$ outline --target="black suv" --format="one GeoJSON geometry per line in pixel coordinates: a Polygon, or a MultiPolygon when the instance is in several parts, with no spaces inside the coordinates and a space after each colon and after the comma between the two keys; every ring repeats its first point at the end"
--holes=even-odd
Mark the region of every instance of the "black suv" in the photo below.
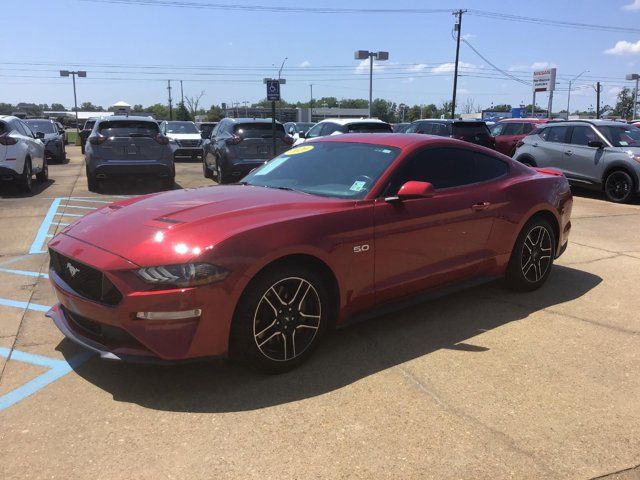
{"type": "Polygon", "coordinates": [[[81,152],[83,155],[85,152],[85,145],[88,138],[96,122],[97,117],[94,117],[87,119],[82,129],[79,133],[80,136],[81,152]]]}
{"type": "Polygon", "coordinates": [[[424,119],[412,122],[410,126],[406,129],[405,133],[415,133],[449,137],[458,139],[493,149],[495,149],[495,139],[491,134],[488,127],[484,121],[457,120],[445,119],[424,119]]]}
{"type": "Polygon", "coordinates": [[[280,122],[276,122],[276,151],[274,156],[273,145],[272,123],[271,119],[240,118],[225,118],[220,121],[213,131],[210,139],[205,139],[203,143],[203,173],[206,178],[215,178],[220,183],[229,183],[238,181],[255,168],[290,148],[293,143],[293,138],[285,133],[284,127],[280,122]]]}
{"type": "Polygon", "coordinates": [[[53,120],[47,119],[26,119],[24,121],[34,133],[39,133],[43,134],[42,142],[45,144],[45,156],[49,159],[54,160],[63,164],[66,158],[65,141],[65,136],[64,131],[60,131],[59,127],[53,120]]]}

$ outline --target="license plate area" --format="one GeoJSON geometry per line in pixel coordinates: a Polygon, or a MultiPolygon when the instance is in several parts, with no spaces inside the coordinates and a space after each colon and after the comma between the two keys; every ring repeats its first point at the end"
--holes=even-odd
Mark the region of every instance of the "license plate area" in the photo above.
{"type": "Polygon", "coordinates": [[[258,154],[261,155],[268,155],[270,151],[270,149],[268,145],[259,145],[258,148],[258,154]]]}
{"type": "Polygon", "coordinates": [[[138,153],[138,149],[137,146],[133,145],[129,145],[126,149],[126,153],[130,155],[135,155],[138,153]]]}

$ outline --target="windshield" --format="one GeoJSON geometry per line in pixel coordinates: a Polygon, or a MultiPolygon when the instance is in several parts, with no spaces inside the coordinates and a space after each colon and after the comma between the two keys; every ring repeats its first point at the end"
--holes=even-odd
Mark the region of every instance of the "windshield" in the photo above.
{"type": "Polygon", "coordinates": [[[316,124],[314,123],[296,123],[297,131],[305,133],[306,132],[312,127],[316,124]]]}
{"type": "MultiPolygon", "coordinates": [[[[255,122],[251,123],[235,124],[234,133],[244,139],[251,138],[272,138],[273,136],[271,123],[263,122],[255,122]]],[[[284,135],[284,126],[277,122],[275,126],[276,132],[276,136],[280,137],[284,135]]]]}
{"type": "Polygon", "coordinates": [[[25,122],[30,128],[33,132],[52,133],[57,133],[57,129],[55,128],[54,124],[48,121],[25,120],[25,122]]]}
{"type": "Polygon", "coordinates": [[[83,128],[85,130],[89,130],[93,129],[93,128],[95,124],[95,120],[87,120],[83,128]]]}
{"type": "Polygon", "coordinates": [[[171,121],[167,123],[166,132],[176,134],[199,134],[200,132],[195,124],[196,123],[185,121],[171,121]]]}
{"type": "Polygon", "coordinates": [[[399,154],[401,149],[391,147],[369,144],[341,142],[327,142],[303,145],[292,149],[273,159],[244,178],[243,183],[251,185],[294,190],[316,195],[338,198],[361,199],[368,193],[382,174],[399,154]]]}
{"type": "Polygon", "coordinates": [[[490,133],[486,124],[482,123],[461,123],[454,123],[452,133],[455,136],[466,136],[485,135],[489,135],[490,133]]]}
{"type": "Polygon", "coordinates": [[[107,137],[155,137],[159,132],[157,123],[148,121],[124,120],[118,121],[108,121],[100,123],[99,128],[99,133],[107,137]]]}
{"type": "Polygon", "coordinates": [[[599,126],[597,128],[609,141],[614,147],[639,146],[640,144],[640,128],[629,125],[616,125],[614,126],[599,126]]]}

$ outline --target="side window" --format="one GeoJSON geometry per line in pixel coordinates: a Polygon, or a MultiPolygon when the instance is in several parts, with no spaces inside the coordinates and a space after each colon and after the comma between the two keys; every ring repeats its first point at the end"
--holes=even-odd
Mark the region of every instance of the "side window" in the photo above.
{"type": "Polygon", "coordinates": [[[576,145],[582,145],[587,146],[589,141],[593,141],[598,139],[596,134],[591,127],[585,126],[573,126],[572,130],[570,143],[576,145]]]}
{"type": "Polygon", "coordinates": [[[322,136],[327,136],[337,131],[341,130],[341,126],[336,124],[328,122],[330,123],[325,123],[322,129],[321,137],[322,136]]]}
{"type": "Polygon", "coordinates": [[[325,124],[321,124],[319,123],[310,129],[306,136],[308,138],[315,138],[320,136],[320,132],[325,124]]]}
{"type": "Polygon", "coordinates": [[[411,123],[405,131],[405,133],[416,133],[418,126],[418,124],[416,123],[411,123]]]}
{"type": "Polygon", "coordinates": [[[498,136],[504,134],[502,133],[506,124],[502,123],[499,123],[492,126],[490,131],[492,136],[498,136]]]}
{"type": "Polygon", "coordinates": [[[523,130],[523,123],[515,122],[513,123],[507,123],[504,130],[503,135],[520,135],[524,133],[523,130]]]}
{"type": "Polygon", "coordinates": [[[525,134],[527,134],[534,130],[535,126],[533,124],[529,123],[524,123],[523,125],[523,129],[522,133],[525,134]]]}
{"type": "Polygon", "coordinates": [[[476,152],[467,152],[472,154],[475,158],[475,182],[483,182],[488,181],[502,177],[508,173],[508,166],[506,162],[492,156],[483,154],[476,152]]]}
{"type": "Polygon", "coordinates": [[[18,120],[14,120],[16,121],[12,122],[14,130],[15,130],[21,135],[30,137],[32,136],[30,132],[31,131],[28,131],[27,127],[22,124],[23,123],[18,120]]]}
{"type": "Polygon", "coordinates": [[[555,127],[549,127],[547,137],[545,138],[548,142],[563,143],[567,143],[568,141],[567,137],[569,132],[570,127],[564,126],[559,126],[555,127]]]}
{"type": "Polygon", "coordinates": [[[218,132],[220,128],[221,123],[218,123],[212,130],[211,135],[210,133],[210,138],[213,139],[216,137],[218,132]]]}

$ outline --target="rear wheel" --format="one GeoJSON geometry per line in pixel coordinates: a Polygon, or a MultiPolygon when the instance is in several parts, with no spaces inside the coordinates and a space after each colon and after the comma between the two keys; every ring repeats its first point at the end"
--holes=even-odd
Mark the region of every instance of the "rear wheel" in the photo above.
{"type": "Polygon", "coordinates": [[[175,181],[175,176],[173,176],[163,179],[163,188],[166,190],[173,190],[174,185],[175,181]]]}
{"type": "Polygon", "coordinates": [[[605,180],[604,189],[607,199],[613,202],[620,203],[625,203],[631,200],[634,188],[634,183],[632,177],[626,172],[622,170],[617,170],[608,174],[605,180]]]}
{"type": "Polygon", "coordinates": [[[86,169],[86,175],[87,179],[88,189],[91,192],[98,192],[99,188],[99,183],[97,179],[91,175],[88,169],[86,169]]]}
{"type": "Polygon", "coordinates": [[[18,180],[20,190],[24,192],[28,193],[32,191],[32,176],[33,174],[32,169],[31,158],[26,158],[24,164],[23,171],[18,180]]]}
{"type": "Polygon", "coordinates": [[[229,349],[231,358],[263,371],[271,373],[280,373],[294,368],[302,363],[312,354],[328,325],[331,310],[328,289],[323,278],[312,270],[292,264],[283,264],[259,274],[246,289],[238,303],[233,321],[229,349]]]}
{"type": "Polygon", "coordinates": [[[213,173],[209,167],[207,165],[204,157],[203,155],[202,163],[203,169],[203,173],[204,177],[209,179],[213,179],[213,173]]]}
{"type": "Polygon", "coordinates": [[[218,184],[222,184],[231,183],[232,181],[231,176],[227,173],[223,165],[223,161],[221,163],[218,157],[215,158],[216,162],[217,180],[218,184]]]}
{"type": "Polygon", "coordinates": [[[552,227],[546,220],[539,218],[530,221],[526,224],[519,235],[511,254],[506,277],[508,286],[512,289],[518,291],[530,291],[540,288],[545,282],[549,276],[555,255],[557,241],[552,227]]]}
{"type": "Polygon", "coordinates": [[[47,181],[48,179],[48,163],[45,157],[43,160],[43,165],[42,170],[38,173],[36,174],[36,178],[39,182],[43,183],[47,181]]]}

